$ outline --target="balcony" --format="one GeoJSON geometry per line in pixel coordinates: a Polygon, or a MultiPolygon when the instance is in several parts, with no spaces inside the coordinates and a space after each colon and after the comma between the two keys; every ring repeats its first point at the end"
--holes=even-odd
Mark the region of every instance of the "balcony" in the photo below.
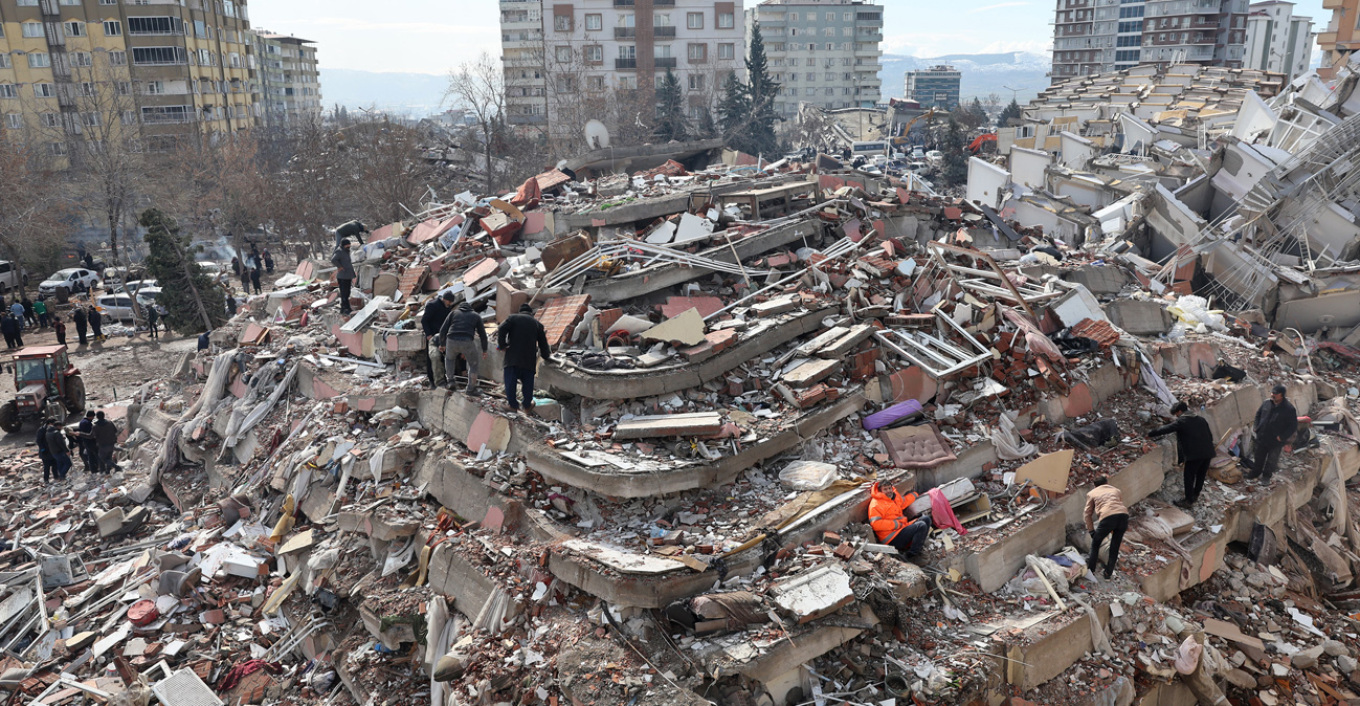
{"type": "Polygon", "coordinates": [[[673,57],[655,57],[654,62],[655,68],[660,69],[673,69],[677,67],[677,58],[673,57]]]}
{"type": "Polygon", "coordinates": [[[635,4],[635,0],[613,0],[614,7],[633,7],[635,4]]]}
{"type": "Polygon", "coordinates": [[[635,38],[636,32],[635,28],[629,27],[614,27],[614,38],[618,40],[635,38]]]}
{"type": "Polygon", "coordinates": [[[637,60],[634,58],[617,58],[614,62],[615,70],[635,70],[637,67],[637,60]]]}
{"type": "Polygon", "coordinates": [[[676,27],[672,26],[654,26],[653,29],[654,37],[658,39],[667,39],[676,37],[676,27]]]}
{"type": "Polygon", "coordinates": [[[675,6],[675,0],[653,0],[653,7],[671,7],[675,6]]]}

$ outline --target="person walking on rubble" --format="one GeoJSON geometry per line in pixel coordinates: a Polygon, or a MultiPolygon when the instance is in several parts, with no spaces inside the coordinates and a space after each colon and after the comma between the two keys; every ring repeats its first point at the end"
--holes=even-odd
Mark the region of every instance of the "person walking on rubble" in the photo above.
{"type": "Polygon", "coordinates": [[[98,411],[93,426],[93,437],[98,461],[103,472],[108,473],[114,470],[120,470],[114,460],[114,456],[119,432],[116,424],[107,419],[104,411],[98,411]]]}
{"type": "Polygon", "coordinates": [[[57,482],[64,482],[72,465],[72,460],[70,456],[66,438],[61,427],[55,419],[49,418],[45,420],[46,426],[46,447],[53,460],[53,473],[57,482]]]}
{"type": "Polygon", "coordinates": [[[354,238],[361,244],[363,243],[362,234],[369,233],[368,228],[360,221],[356,219],[343,224],[337,227],[334,232],[337,244],[350,238],[354,238]]]}
{"type": "Polygon", "coordinates": [[[55,468],[55,463],[54,458],[48,449],[47,440],[47,434],[50,429],[52,420],[48,419],[43,419],[40,423],[36,434],[35,441],[43,469],[43,481],[45,485],[50,483],[52,473],[55,468]]]}
{"type": "Polygon", "coordinates": [[[426,352],[431,385],[436,388],[445,384],[445,375],[444,354],[439,348],[438,338],[441,330],[453,307],[454,296],[452,292],[446,291],[439,296],[431,299],[427,304],[422,315],[421,323],[427,345],[426,352]]]}
{"type": "Polygon", "coordinates": [[[1216,449],[1212,432],[1206,420],[1188,412],[1187,402],[1179,401],[1170,410],[1175,419],[1169,424],[1155,428],[1148,433],[1149,438],[1156,438],[1175,432],[1179,459],[1183,464],[1184,498],[1176,504],[1187,509],[1196,502],[1202,490],[1209,466],[1216,453],[1216,449]]]}
{"type": "Polygon", "coordinates": [[[545,361],[551,358],[552,353],[547,341],[545,328],[533,315],[533,308],[527,303],[520,307],[519,313],[510,316],[498,329],[498,348],[503,354],[503,369],[506,399],[513,412],[519,412],[520,404],[517,400],[517,385],[522,387],[523,407],[527,413],[532,413],[534,384],[536,368],[535,352],[545,361]]]}
{"type": "Polygon", "coordinates": [[[1109,484],[1106,477],[1102,476],[1095,479],[1095,486],[1087,495],[1084,513],[1084,523],[1091,537],[1092,543],[1087,564],[1088,570],[1095,574],[1099,566],[1098,553],[1101,545],[1108,535],[1110,543],[1104,575],[1107,580],[1112,578],[1117,564],[1119,549],[1128,526],[1129,517],[1127,508],[1122,499],[1122,492],[1117,488],[1109,484]]]}
{"type": "Polygon", "coordinates": [[[1261,405],[1255,417],[1254,427],[1255,441],[1251,469],[1244,477],[1251,480],[1260,479],[1261,485],[1269,484],[1278,467],[1279,459],[1282,451],[1292,440],[1298,429],[1297,412],[1291,403],[1284,398],[1287,391],[1285,385],[1275,385],[1269,399],[1261,405]]]}
{"type": "Polygon", "coordinates": [[[253,265],[250,270],[250,279],[253,286],[254,290],[257,295],[262,293],[261,284],[261,276],[262,274],[260,261],[252,257],[253,265]]]}
{"type": "Polygon", "coordinates": [[[458,356],[462,356],[466,363],[468,379],[466,390],[469,395],[478,395],[480,361],[488,347],[488,339],[482,317],[475,312],[469,303],[463,302],[457,310],[446,317],[439,331],[437,338],[440,351],[445,354],[444,365],[448,381],[448,388],[453,390],[455,383],[453,374],[458,356]],[[480,349],[473,337],[480,338],[480,349]]]}
{"type": "Polygon", "coordinates": [[[82,305],[77,304],[74,309],[73,314],[73,321],[77,331],[79,344],[82,347],[87,345],[87,315],[85,309],[82,305]]]}
{"type": "Polygon", "coordinates": [[[100,463],[94,431],[95,412],[90,409],[78,424],[76,434],[76,439],[79,446],[79,453],[87,473],[96,474],[101,473],[103,469],[100,463]]]}
{"type": "Polygon", "coordinates": [[[339,288],[340,310],[342,315],[349,316],[352,312],[350,302],[350,296],[353,281],[356,277],[350,251],[350,242],[347,238],[341,240],[332,255],[330,262],[337,268],[336,277],[339,288]]]}
{"type": "Polygon", "coordinates": [[[871,498],[868,510],[868,521],[880,543],[892,546],[904,557],[917,558],[924,552],[931,523],[930,512],[924,512],[914,520],[909,519],[909,507],[920,497],[912,492],[904,496],[890,483],[876,482],[871,487],[871,498]]]}

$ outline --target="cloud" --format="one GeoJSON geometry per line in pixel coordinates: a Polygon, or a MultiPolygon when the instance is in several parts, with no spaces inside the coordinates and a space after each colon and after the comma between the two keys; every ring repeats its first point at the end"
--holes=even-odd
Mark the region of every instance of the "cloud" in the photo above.
{"type": "Polygon", "coordinates": [[[1004,2],[986,6],[969,10],[967,14],[976,14],[1005,8],[1018,7],[1026,7],[1032,3],[1020,1],[1018,2],[1004,2]]]}

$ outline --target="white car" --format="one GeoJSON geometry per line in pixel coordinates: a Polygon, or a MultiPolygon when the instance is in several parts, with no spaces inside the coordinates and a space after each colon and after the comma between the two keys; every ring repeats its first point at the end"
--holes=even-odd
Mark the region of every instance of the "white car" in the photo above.
{"type": "Polygon", "coordinates": [[[16,289],[20,288],[21,284],[26,284],[28,279],[26,274],[21,274],[18,265],[9,261],[0,261],[0,295],[12,289],[16,289]]]}
{"type": "Polygon", "coordinates": [[[134,316],[131,296],[125,293],[96,297],[95,302],[105,321],[134,321],[134,316]]]}
{"type": "Polygon", "coordinates": [[[158,287],[149,285],[141,288],[137,291],[135,296],[139,306],[144,309],[153,306],[157,307],[160,312],[162,308],[158,305],[158,296],[162,290],[158,287]]]}
{"type": "Polygon", "coordinates": [[[70,293],[88,292],[99,286],[99,276],[91,270],[80,268],[68,268],[56,272],[39,285],[39,293],[41,297],[55,296],[59,287],[66,287],[70,293]]]}
{"type": "Polygon", "coordinates": [[[153,279],[146,279],[142,280],[136,280],[128,282],[120,288],[120,292],[133,293],[138,293],[141,289],[149,287],[157,287],[157,281],[153,279]]]}

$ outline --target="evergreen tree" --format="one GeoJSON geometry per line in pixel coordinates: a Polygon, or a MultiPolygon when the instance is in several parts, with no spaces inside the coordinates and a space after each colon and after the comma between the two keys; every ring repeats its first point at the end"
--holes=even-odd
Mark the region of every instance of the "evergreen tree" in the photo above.
{"type": "Polygon", "coordinates": [[[777,151],[778,145],[774,127],[779,118],[774,108],[774,102],[782,87],[780,83],[775,82],[770,75],[759,22],[752,25],[749,57],[745,60],[748,73],[750,106],[750,123],[747,130],[750,134],[750,149],[744,151],[754,155],[771,155],[777,151]]]}
{"type": "Polygon", "coordinates": [[[944,155],[942,170],[942,177],[947,186],[958,186],[967,182],[968,170],[968,156],[965,150],[966,146],[966,134],[962,126],[955,120],[951,118],[941,148],[944,155]]]}
{"type": "Polygon", "coordinates": [[[1011,119],[1019,119],[1022,113],[1021,108],[1014,98],[1001,112],[996,123],[998,127],[1007,127],[1011,119]]]}
{"type": "Polygon", "coordinates": [[[718,125],[721,130],[721,135],[728,147],[745,152],[749,150],[749,135],[746,128],[751,117],[751,104],[748,86],[739,81],[735,72],[730,72],[724,84],[723,96],[718,105],[718,125]]]}
{"type": "Polygon", "coordinates": [[[980,100],[975,97],[967,110],[976,117],[979,126],[988,123],[988,115],[980,100]]]}
{"type": "Polygon", "coordinates": [[[689,137],[689,129],[684,111],[683,98],[679,80],[668,67],[666,74],[656,92],[657,100],[657,123],[653,134],[659,142],[684,141],[689,137]]]}
{"type": "Polygon", "coordinates": [[[148,248],[148,255],[145,261],[148,276],[155,279],[162,289],[157,302],[166,309],[164,320],[167,327],[184,334],[197,334],[218,326],[228,320],[224,293],[189,255],[191,245],[189,237],[180,235],[178,226],[172,218],[157,209],[151,208],[141,214],[139,224],[148,229],[145,238],[148,248]]]}

